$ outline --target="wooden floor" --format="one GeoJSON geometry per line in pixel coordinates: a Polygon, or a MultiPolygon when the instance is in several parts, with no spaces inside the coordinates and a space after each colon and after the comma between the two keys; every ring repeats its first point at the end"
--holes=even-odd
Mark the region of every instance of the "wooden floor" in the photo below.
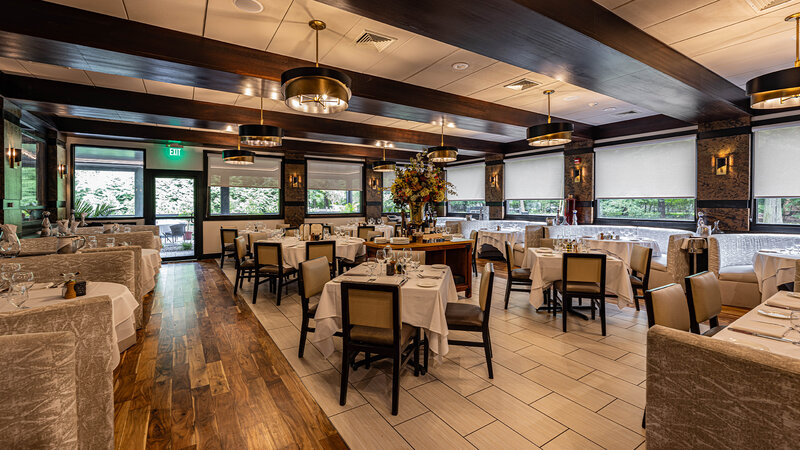
{"type": "Polygon", "coordinates": [[[114,374],[115,396],[115,448],[125,449],[148,448],[297,448],[347,448],[340,436],[308,392],[281,352],[247,307],[234,300],[231,284],[214,263],[207,262],[167,264],[162,267],[155,293],[150,295],[145,306],[146,328],[137,332],[137,344],[123,353],[121,362],[114,374]]]}

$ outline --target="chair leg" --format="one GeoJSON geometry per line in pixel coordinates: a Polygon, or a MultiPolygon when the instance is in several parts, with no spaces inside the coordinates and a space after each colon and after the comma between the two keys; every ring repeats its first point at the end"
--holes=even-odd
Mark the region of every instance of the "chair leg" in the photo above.
{"type": "Polygon", "coordinates": [[[225,254],[224,247],[221,253],[220,266],[221,269],[223,267],[224,263],[225,254]]]}
{"type": "Polygon", "coordinates": [[[341,382],[340,391],[340,405],[344,406],[346,403],[347,390],[348,386],[349,366],[349,349],[346,343],[342,352],[341,382]]]}
{"type": "Polygon", "coordinates": [[[254,280],[253,291],[253,296],[252,303],[255,304],[256,302],[258,291],[259,282],[259,278],[258,271],[256,271],[254,280]]]}
{"type": "Polygon", "coordinates": [[[414,366],[414,376],[417,377],[419,376],[419,360],[420,338],[420,331],[418,327],[414,336],[413,342],[414,350],[413,360],[414,366]]]}
{"type": "Polygon", "coordinates": [[[642,424],[642,428],[646,428],[646,406],[643,413],[642,424]]]}
{"type": "Polygon", "coordinates": [[[638,293],[639,289],[638,288],[634,290],[634,299],[636,311],[640,311],[640,306],[638,293]]]}
{"type": "Polygon", "coordinates": [[[512,281],[510,277],[512,275],[508,274],[509,278],[508,277],[507,284],[505,294],[504,305],[504,309],[508,309],[509,300],[511,291],[512,281]]]}
{"type": "Polygon", "coordinates": [[[486,360],[487,367],[489,379],[493,379],[492,357],[491,350],[491,344],[489,339],[489,335],[488,331],[484,331],[483,336],[483,343],[486,360]]]}
{"type": "Polygon", "coordinates": [[[424,343],[423,363],[423,367],[424,373],[427,373],[428,369],[429,349],[429,342],[426,334],[424,337],[423,345],[424,343]]]}
{"type": "Polygon", "coordinates": [[[591,315],[591,320],[595,320],[596,314],[595,307],[595,303],[593,299],[590,299],[591,315]]]}
{"type": "Polygon", "coordinates": [[[606,320],[605,307],[606,302],[604,297],[600,297],[600,309],[601,327],[602,335],[606,337],[606,320]]]}
{"type": "Polygon", "coordinates": [[[392,392],[392,415],[396,416],[398,413],[399,387],[400,367],[401,359],[400,355],[395,355],[393,363],[393,369],[392,392]]]}
{"type": "Polygon", "coordinates": [[[276,298],[277,298],[276,302],[276,306],[279,306],[281,301],[281,293],[283,286],[283,279],[282,277],[278,277],[276,298]]]}
{"type": "Polygon", "coordinates": [[[309,325],[309,318],[304,312],[303,316],[301,328],[300,339],[298,354],[298,358],[303,358],[304,354],[305,343],[307,338],[308,331],[309,325]]]}
{"type": "Polygon", "coordinates": [[[571,303],[572,299],[562,294],[562,314],[563,332],[567,333],[567,313],[568,309],[570,309],[567,305],[567,301],[571,303]]]}
{"type": "Polygon", "coordinates": [[[237,269],[235,277],[234,286],[234,295],[236,295],[239,287],[241,275],[241,269],[237,269]]]}

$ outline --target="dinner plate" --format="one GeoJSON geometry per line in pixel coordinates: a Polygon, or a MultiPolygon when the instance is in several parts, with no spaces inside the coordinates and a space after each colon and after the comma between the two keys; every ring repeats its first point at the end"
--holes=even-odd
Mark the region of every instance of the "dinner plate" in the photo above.
{"type": "Polygon", "coordinates": [[[431,267],[435,269],[445,269],[449,266],[442,264],[433,264],[431,267]]]}
{"type": "Polygon", "coordinates": [[[417,286],[421,287],[426,288],[436,287],[438,284],[438,282],[434,280],[430,279],[419,279],[417,282],[417,286]]]}
{"type": "Polygon", "coordinates": [[[763,309],[758,309],[757,312],[762,315],[769,317],[781,319],[790,319],[790,317],[789,313],[785,313],[785,314],[781,312],[763,309]]]}

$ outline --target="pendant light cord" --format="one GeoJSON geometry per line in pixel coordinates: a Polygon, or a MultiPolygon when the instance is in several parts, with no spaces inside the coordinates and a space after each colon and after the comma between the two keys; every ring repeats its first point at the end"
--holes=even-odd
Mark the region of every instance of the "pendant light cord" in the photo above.
{"type": "Polygon", "coordinates": [[[319,67],[319,31],[317,28],[315,31],[316,46],[315,47],[315,67],[319,67]]]}
{"type": "Polygon", "coordinates": [[[548,124],[551,123],[551,94],[553,93],[549,93],[547,94],[548,112],[548,117],[547,122],[548,124]]]}
{"type": "Polygon", "coordinates": [[[263,125],[263,88],[262,86],[262,91],[260,99],[260,124],[263,125]]]}
{"type": "Polygon", "coordinates": [[[443,140],[444,132],[444,119],[442,115],[441,120],[441,146],[444,146],[443,140]]]}
{"type": "Polygon", "coordinates": [[[795,17],[796,29],[796,59],[794,65],[796,67],[800,67],[800,17],[795,17]]]}

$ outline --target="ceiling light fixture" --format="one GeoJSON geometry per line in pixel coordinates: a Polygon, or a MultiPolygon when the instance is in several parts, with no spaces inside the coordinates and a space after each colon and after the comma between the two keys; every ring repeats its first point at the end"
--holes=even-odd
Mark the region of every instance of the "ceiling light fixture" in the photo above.
{"type": "Polygon", "coordinates": [[[800,13],[795,13],[785,18],[785,22],[795,20],[795,42],[796,58],[793,67],[762,75],[748,81],[746,85],[746,92],[751,100],[751,108],[758,109],[776,109],[800,106],[800,38],[800,13]]]}
{"type": "Polygon", "coordinates": [[[262,12],[264,8],[260,1],[256,0],[233,0],[233,4],[239,9],[248,13],[258,13],[262,12]]]}
{"type": "Polygon", "coordinates": [[[253,151],[247,150],[242,150],[239,143],[236,150],[224,150],[222,153],[222,158],[224,162],[228,164],[239,165],[249,165],[254,164],[255,154],[253,151]]]}
{"type": "Polygon", "coordinates": [[[441,142],[440,146],[430,147],[427,150],[427,157],[430,162],[451,162],[457,160],[458,151],[457,147],[451,146],[445,146],[443,141],[444,135],[444,127],[445,121],[443,116],[441,122],[441,142]]]}
{"type": "Polygon", "coordinates": [[[373,171],[378,172],[394,172],[397,164],[393,161],[386,161],[386,146],[392,147],[394,145],[385,141],[381,141],[375,144],[382,146],[383,150],[383,159],[380,161],[376,161],[372,163],[372,167],[373,171]]]}
{"type": "Polygon", "coordinates": [[[303,67],[286,70],[281,76],[282,91],[287,107],[302,112],[318,114],[332,114],[347,110],[351,96],[351,78],[339,70],[319,67],[319,31],[324,30],[327,25],[321,20],[310,20],[309,25],[315,32],[316,45],[315,62],[315,67],[303,67]]]}
{"type": "Polygon", "coordinates": [[[546,124],[537,125],[529,127],[527,131],[527,139],[530,146],[539,147],[562,145],[572,141],[572,132],[575,130],[573,124],[566,122],[551,122],[551,95],[556,91],[552,90],[547,90],[542,93],[547,96],[548,115],[546,124]]]}
{"type": "Polygon", "coordinates": [[[461,71],[465,70],[469,68],[469,64],[465,62],[457,62],[452,64],[452,69],[457,71],[461,71]]]}
{"type": "Polygon", "coordinates": [[[260,124],[245,124],[239,126],[239,136],[241,144],[260,147],[273,147],[282,145],[283,131],[281,128],[269,125],[264,125],[263,120],[263,97],[260,97],[261,104],[260,109],[260,124]]]}

